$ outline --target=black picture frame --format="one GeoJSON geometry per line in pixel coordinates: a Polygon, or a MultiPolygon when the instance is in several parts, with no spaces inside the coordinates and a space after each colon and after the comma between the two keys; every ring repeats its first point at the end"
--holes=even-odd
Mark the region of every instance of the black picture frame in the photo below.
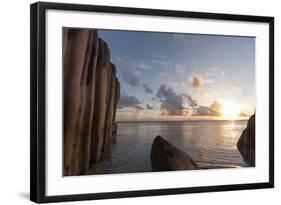
{"type": "Polygon", "coordinates": [[[274,18],[272,17],[210,13],[152,9],[116,7],[91,5],[56,3],[39,2],[31,5],[30,10],[30,103],[30,199],[35,202],[40,203],[85,200],[90,200],[116,198],[162,195],[222,191],[268,188],[274,188],[274,18]],[[45,28],[46,22],[46,12],[48,9],[59,10],[93,12],[130,14],[187,18],[204,19],[210,19],[236,21],[261,22],[269,24],[269,101],[270,105],[269,110],[269,181],[261,183],[237,184],[214,186],[195,187],[189,188],[178,188],[151,190],[132,191],[101,193],[78,194],[70,195],[46,196],[45,188],[46,184],[46,165],[45,152],[46,140],[45,136],[46,132],[45,122],[46,110],[46,82],[45,78],[46,70],[45,65],[46,61],[45,56],[45,42],[46,32],[45,28]]]}

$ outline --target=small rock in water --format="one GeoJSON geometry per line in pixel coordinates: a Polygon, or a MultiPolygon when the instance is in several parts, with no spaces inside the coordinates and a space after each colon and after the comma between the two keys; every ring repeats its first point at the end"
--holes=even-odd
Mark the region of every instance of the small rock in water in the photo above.
{"type": "Polygon", "coordinates": [[[184,170],[193,170],[197,169],[197,164],[193,161],[191,157],[189,156],[184,152],[180,150],[165,140],[160,136],[157,136],[154,140],[152,147],[151,153],[150,158],[151,156],[152,167],[153,171],[163,171],[184,170]]]}

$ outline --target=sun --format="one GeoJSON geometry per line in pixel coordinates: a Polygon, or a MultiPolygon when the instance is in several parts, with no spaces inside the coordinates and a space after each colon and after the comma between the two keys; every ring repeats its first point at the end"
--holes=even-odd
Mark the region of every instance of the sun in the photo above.
{"type": "Polygon", "coordinates": [[[240,112],[240,108],[237,104],[230,102],[224,102],[222,105],[222,115],[223,119],[232,120],[234,120],[238,118],[240,112]]]}

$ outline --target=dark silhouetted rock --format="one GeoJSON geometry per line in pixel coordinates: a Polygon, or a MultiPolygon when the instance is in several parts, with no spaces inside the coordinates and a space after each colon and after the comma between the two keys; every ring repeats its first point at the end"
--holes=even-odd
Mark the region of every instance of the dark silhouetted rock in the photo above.
{"type": "Polygon", "coordinates": [[[64,28],[63,31],[64,36],[63,57],[63,76],[64,84],[63,88],[64,104],[64,175],[76,175],[83,174],[89,168],[90,162],[94,162],[99,161],[105,149],[110,146],[112,135],[112,127],[115,122],[115,114],[120,92],[120,87],[118,79],[116,77],[116,70],[114,65],[110,63],[110,53],[107,44],[98,37],[97,30],[64,28]]]}
{"type": "Polygon", "coordinates": [[[175,147],[165,140],[160,136],[157,136],[154,140],[152,147],[151,153],[150,158],[151,156],[152,167],[153,171],[163,171],[182,170],[193,170],[197,169],[197,166],[195,162],[184,152],[175,147]]]}
{"type": "Polygon", "coordinates": [[[250,166],[255,166],[255,115],[253,115],[248,121],[246,129],[243,130],[242,134],[239,139],[237,145],[237,147],[243,158],[245,162],[246,163],[250,166]]]}

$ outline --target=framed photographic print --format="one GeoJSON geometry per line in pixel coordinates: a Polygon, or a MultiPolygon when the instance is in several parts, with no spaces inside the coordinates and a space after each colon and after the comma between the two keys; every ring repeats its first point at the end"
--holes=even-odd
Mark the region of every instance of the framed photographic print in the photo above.
{"type": "Polygon", "coordinates": [[[40,2],[31,5],[31,154],[30,199],[36,203],[160,195],[265,188],[274,188],[274,17],[220,14],[165,10],[40,2]]]}

